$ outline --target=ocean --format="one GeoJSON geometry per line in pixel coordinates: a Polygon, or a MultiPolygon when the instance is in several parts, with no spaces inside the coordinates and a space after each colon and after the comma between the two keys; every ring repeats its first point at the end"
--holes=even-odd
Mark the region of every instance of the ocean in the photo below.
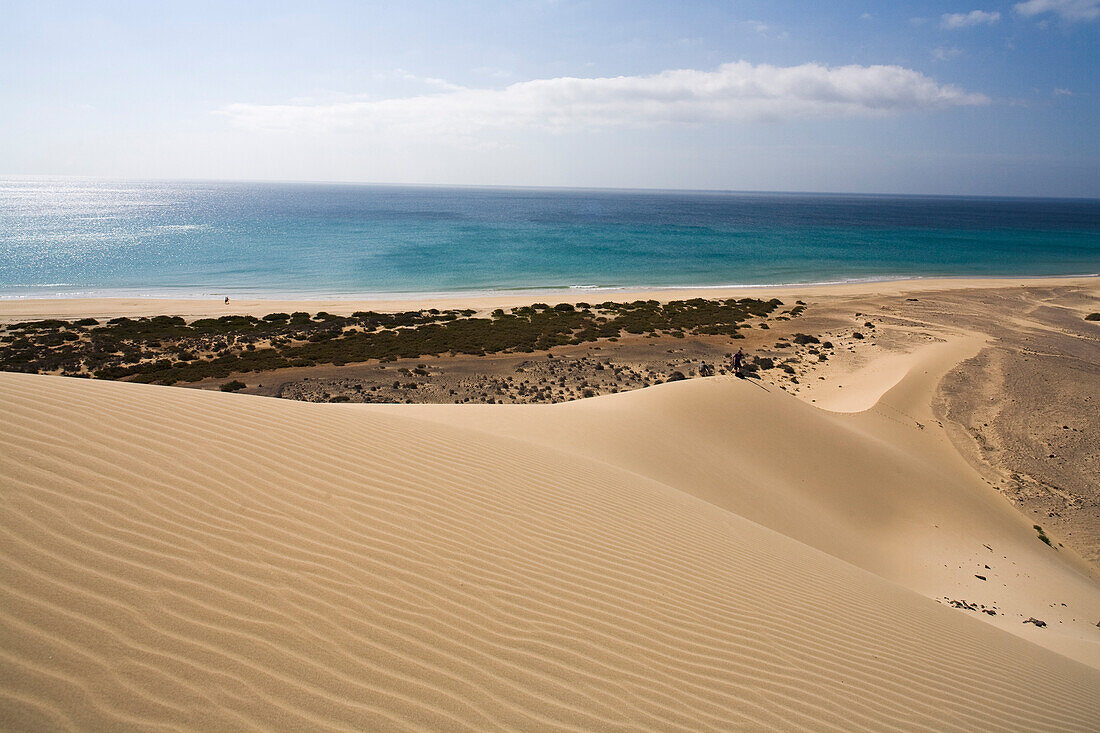
{"type": "Polygon", "coordinates": [[[922,277],[1078,275],[1100,273],[1100,201],[1008,198],[391,186],[328,184],[217,182],[130,182],[65,179],[0,180],[0,298],[117,296],[330,298],[555,289],[590,291],[641,288],[818,283],[922,277]]]}

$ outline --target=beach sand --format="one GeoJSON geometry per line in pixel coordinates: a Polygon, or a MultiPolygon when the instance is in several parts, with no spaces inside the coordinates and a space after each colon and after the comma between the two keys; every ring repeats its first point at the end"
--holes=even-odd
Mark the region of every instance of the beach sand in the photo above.
{"type": "Polygon", "coordinates": [[[505,294],[452,294],[301,300],[232,298],[228,305],[219,297],[206,299],[124,298],[29,298],[0,300],[0,323],[50,318],[100,318],[178,315],[188,319],[229,315],[250,315],[258,317],[274,312],[323,311],[342,316],[363,310],[387,312],[427,308],[471,308],[485,314],[496,308],[507,308],[541,302],[552,304],[583,301],[598,302],[609,300],[619,302],[651,298],[663,301],[694,298],[781,298],[812,297],[824,301],[868,295],[888,296],[909,293],[1007,287],[1088,286],[1098,279],[1094,276],[1084,277],[1031,278],[938,278],[844,283],[838,284],[640,289],[564,290],[516,291],[505,294]]]}
{"type": "MultiPolygon", "coordinates": [[[[1100,595],[1087,527],[1093,504],[1099,327],[1081,318],[1097,308],[1100,281],[1078,279],[1022,282],[962,281],[872,284],[778,294],[807,301],[807,315],[753,331],[744,341],[645,342],[555,349],[554,361],[615,359],[656,369],[736,346],[790,360],[791,372],[769,369],[758,382],[721,374],[554,404],[322,404],[196,389],[0,372],[0,483],[3,569],[0,573],[0,727],[5,729],[110,728],[542,729],[1094,730],[1100,727],[1100,595]],[[776,347],[798,331],[835,343],[825,361],[815,344],[776,347]]],[[[4,318],[162,313],[207,314],[146,303],[34,303],[0,304],[4,318]]],[[[300,307],[258,303],[256,314],[300,307]]]]}

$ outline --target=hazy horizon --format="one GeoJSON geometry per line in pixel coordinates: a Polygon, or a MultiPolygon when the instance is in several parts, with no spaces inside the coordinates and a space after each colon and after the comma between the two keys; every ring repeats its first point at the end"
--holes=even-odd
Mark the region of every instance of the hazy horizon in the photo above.
{"type": "Polygon", "coordinates": [[[356,186],[386,188],[454,188],[581,192],[615,192],[707,194],[845,197],[954,198],[1100,201],[1100,196],[1051,196],[999,194],[964,194],[898,191],[842,191],[692,188],[682,188],[564,185],[436,183],[428,182],[400,182],[380,181],[237,178],[157,178],[48,174],[26,174],[0,175],[0,183],[7,181],[53,180],[96,181],[118,183],[247,184],[356,186]]]}

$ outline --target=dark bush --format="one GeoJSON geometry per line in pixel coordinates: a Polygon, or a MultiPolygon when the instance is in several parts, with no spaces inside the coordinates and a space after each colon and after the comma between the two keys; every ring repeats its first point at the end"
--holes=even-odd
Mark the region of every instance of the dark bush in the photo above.
{"type": "Polygon", "coordinates": [[[1040,525],[1033,525],[1033,528],[1037,531],[1039,539],[1043,542],[1049,546],[1053,547],[1053,546],[1049,538],[1045,533],[1043,529],[1040,525]]]}
{"type": "Polygon", "coordinates": [[[240,381],[236,380],[232,380],[225,383],[220,386],[220,390],[224,392],[234,392],[245,388],[247,385],[240,381]]]}
{"type": "Polygon", "coordinates": [[[655,300],[600,304],[598,313],[569,306],[550,308],[542,303],[497,313],[497,318],[475,318],[472,309],[392,313],[356,312],[352,318],[321,313],[312,318],[305,312],[269,314],[262,319],[244,315],[199,319],[189,324],[177,316],[114,319],[89,331],[87,341],[68,331],[76,326],[60,319],[12,325],[0,339],[0,369],[31,372],[84,368],[102,378],[168,383],[226,377],[230,374],[318,364],[341,364],[445,354],[527,353],[568,344],[583,344],[601,339],[618,340],[622,334],[710,334],[742,339],[738,331],[749,318],[771,314],[781,302],[752,299],[709,300],[698,298],[662,304],[655,300]],[[348,324],[361,326],[363,330],[344,331],[348,324]],[[255,343],[265,339],[271,347],[255,343]]]}
{"type": "Polygon", "coordinates": [[[1100,313],[1095,312],[1089,314],[1085,316],[1084,320],[1089,321],[1100,321],[1100,313]]]}
{"type": "Polygon", "coordinates": [[[800,333],[798,333],[793,336],[792,340],[797,344],[801,345],[810,344],[816,344],[821,342],[817,337],[811,335],[800,333]]]}
{"type": "Polygon", "coordinates": [[[687,379],[687,378],[682,372],[678,371],[673,371],[667,379],[666,382],[672,382],[679,381],[687,379]]]}
{"type": "Polygon", "coordinates": [[[770,369],[774,368],[775,364],[773,359],[768,357],[758,357],[753,361],[759,369],[770,369]]]}
{"type": "Polygon", "coordinates": [[[860,340],[864,339],[864,335],[862,333],[858,332],[854,332],[852,335],[854,339],[860,340]]]}

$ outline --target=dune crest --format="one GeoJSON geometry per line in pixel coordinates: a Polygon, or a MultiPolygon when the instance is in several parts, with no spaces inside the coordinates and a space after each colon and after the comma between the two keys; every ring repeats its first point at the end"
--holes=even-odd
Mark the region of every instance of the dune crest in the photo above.
{"type": "Polygon", "coordinates": [[[963,334],[912,353],[902,378],[861,413],[836,413],[752,381],[723,377],[678,382],[639,391],[551,406],[371,405],[370,410],[417,417],[519,439],[650,477],[941,602],[963,601],[995,610],[995,615],[975,612],[975,617],[1100,669],[1100,640],[1092,616],[1100,617],[1100,592],[1083,562],[1064,549],[1056,551],[1040,542],[1033,527],[967,465],[931,413],[931,393],[944,373],[982,348],[982,337],[963,334]],[[1022,622],[1032,616],[1048,622],[1044,630],[1022,622]]]}
{"type": "MultiPolygon", "coordinates": [[[[703,729],[760,728],[973,730],[1010,728],[1086,730],[1100,721],[1100,672],[1009,634],[659,480],[596,458],[502,435],[400,412],[343,405],[318,405],[132,384],[0,373],[0,397],[8,412],[0,427],[3,547],[0,593],[2,727],[7,729],[188,727],[703,729]]],[[[638,393],[643,399],[691,403],[729,385],[704,381],[638,393]]],[[[596,400],[544,412],[569,418],[601,406],[596,400]]],[[[781,410],[814,409],[784,399],[781,410]]]]}

